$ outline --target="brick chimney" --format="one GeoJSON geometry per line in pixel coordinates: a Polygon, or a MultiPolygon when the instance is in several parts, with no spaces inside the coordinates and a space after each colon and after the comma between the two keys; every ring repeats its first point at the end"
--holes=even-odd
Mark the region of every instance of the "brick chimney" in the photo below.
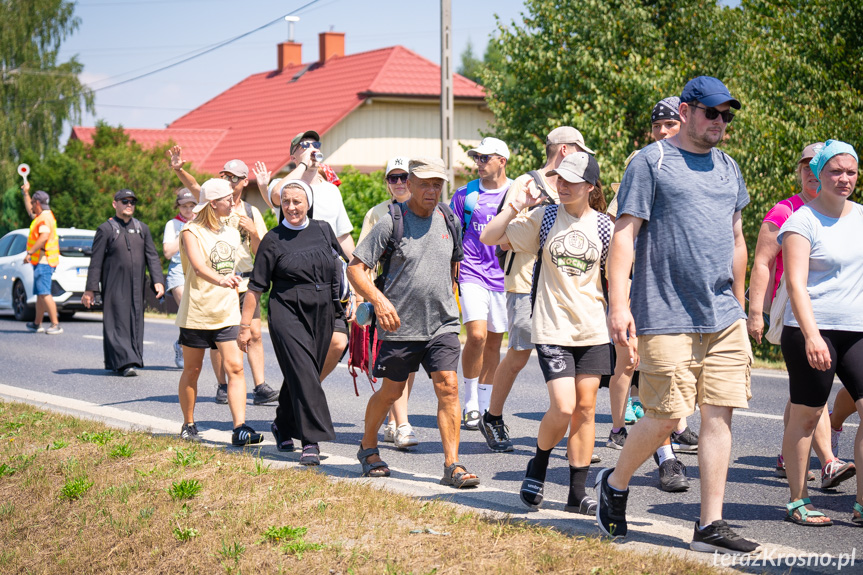
{"type": "Polygon", "coordinates": [[[281,72],[286,68],[294,65],[298,65],[302,64],[302,44],[294,42],[284,42],[277,45],[278,63],[278,71],[281,72]]]}
{"type": "Polygon", "coordinates": [[[319,34],[319,63],[323,64],[332,57],[343,57],[345,54],[345,33],[333,32],[323,32],[319,34]]]}

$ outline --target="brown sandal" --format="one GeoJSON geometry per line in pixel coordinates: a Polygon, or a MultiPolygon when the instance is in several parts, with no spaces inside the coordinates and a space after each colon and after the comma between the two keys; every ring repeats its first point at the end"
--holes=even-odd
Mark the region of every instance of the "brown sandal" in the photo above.
{"type": "Polygon", "coordinates": [[[444,467],[444,476],[440,481],[441,484],[451,486],[457,488],[472,487],[480,485],[480,479],[475,476],[471,477],[473,474],[469,472],[465,466],[458,462],[452,464],[444,467]],[[456,469],[463,470],[457,472],[456,469]]]}

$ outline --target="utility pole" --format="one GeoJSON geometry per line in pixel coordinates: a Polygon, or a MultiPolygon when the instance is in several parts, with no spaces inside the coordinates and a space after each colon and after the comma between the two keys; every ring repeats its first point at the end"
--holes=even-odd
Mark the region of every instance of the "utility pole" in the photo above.
{"type": "Polygon", "coordinates": [[[444,201],[449,199],[451,187],[454,185],[453,122],[454,111],[453,78],[451,62],[452,58],[451,29],[451,0],[441,0],[441,93],[440,106],[441,128],[441,155],[445,165],[449,184],[445,186],[443,191],[444,201]]]}

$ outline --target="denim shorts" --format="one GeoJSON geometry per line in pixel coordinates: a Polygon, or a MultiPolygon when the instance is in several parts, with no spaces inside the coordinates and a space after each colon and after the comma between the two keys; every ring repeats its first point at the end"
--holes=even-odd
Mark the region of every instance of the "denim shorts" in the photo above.
{"type": "Polygon", "coordinates": [[[38,264],[33,268],[34,286],[34,295],[51,295],[51,290],[52,278],[55,268],[54,268],[47,264],[38,264]]]}

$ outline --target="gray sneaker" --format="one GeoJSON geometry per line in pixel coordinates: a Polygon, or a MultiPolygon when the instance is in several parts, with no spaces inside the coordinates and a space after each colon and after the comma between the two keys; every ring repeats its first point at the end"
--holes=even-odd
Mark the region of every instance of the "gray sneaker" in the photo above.
{"type": "Polygon", "coordinates": [[[273,389],[265,382],[254,388],[253,399],[254,405],[261,405],[277,401],[279,397],[279,392],[273,389]]]}
{"type": "Polygon", "coordinates": [[[508,428],[504,423],[502,419],[492,422],[487,422],[484,415],[479,420],[479,430],[485,439],[490,450],[494,452],[512,452],[514,448],[508,434],[508,428]]]}
{"type": "Polygon", "coordinates": [[[607,442],[606,447],[617,450],[622,450],[625,444],[628,434],[627,430],[624,426],[617,432],[611,431],[607,442]]]}
{"type": "Polygon", "coordinates": [[[180,437],[182,440],[194,442],[199,442],[203,439],[199,435],[199,433],[195,423],[188,424],[184,423],[181,429],[180,437]]]}
{"type": "Polygon", "coordinates": [[[37,324],[33,322],[28,322],[25,326],[29,331],[37,333],[44,333],[45,330],[41,323],[37,324]]]}
{"type": "Polygon", "coordinates": [[[215,402],[219,404],[228,404],[227,388],[227,384],[217,384],[217,391],[215,397],[215,402]]]}
{"type": "Polygon", "coordinates": [[[698,450],[698,443],[699,437],[697,433],[693,431],[687,426],[684,431],[679,433],[675,431],[671,433],[671,440],[674,451],[680,453],[684,453],[697,454],[698,450]]]}
{"type": "Polygon", "coordinates": [[[57,324],[51,324],[49,327],[43,330],[45,334],[52,335],[58,335],[63,333],[63,329],[57,324]]]}

